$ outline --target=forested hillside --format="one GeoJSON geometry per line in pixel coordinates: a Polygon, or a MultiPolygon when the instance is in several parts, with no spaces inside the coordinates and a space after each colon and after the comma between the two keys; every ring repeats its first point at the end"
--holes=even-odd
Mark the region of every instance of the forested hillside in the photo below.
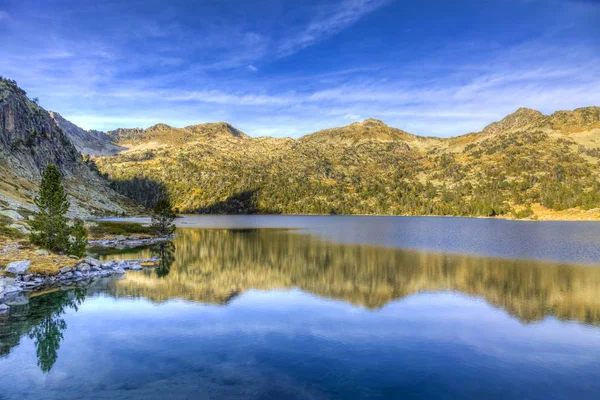
{"type": "Polygon", "coordinates": [[[166,192],[180,212],[204,213],[370,214],[407,215],[455,215],[532,217],[536,207],[556,211],[575,208],[580,211],[593,210],[600,206],[599,162],[600,158],[600,107],[589,107],[570,111],[562,111],[546,116],[535,110],[521,109],[479,132],[448,139],[421,137],[387,126],[383,122],[371,119],[344,127],[320,131],[299,139],[251,138],[226,123],[206,124],[177,129],[160,123],[148,129],[118,130],[110,133],[117,144],[129,149],[117,155],[94,158],[101,172],[107,175],[115,189],[149,206],[166,192]]]}

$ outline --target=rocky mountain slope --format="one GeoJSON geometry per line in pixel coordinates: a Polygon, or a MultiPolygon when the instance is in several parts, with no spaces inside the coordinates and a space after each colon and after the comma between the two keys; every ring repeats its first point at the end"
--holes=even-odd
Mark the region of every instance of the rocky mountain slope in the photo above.
{"type": "Polygon", "coordinates": [[[110,176],[116,189],[133,196],[142,192],[148,195],[137,199],[150,205],[155,194],[168,191],[178,209],[186,212],[328,214],[465,215],[530,217],[536,214],[543,219],[545,212],[564,212],[574,210],[596,219],[600,203],[599,164],[600,158],[600,107],[588,107],[570,111],[560,111],[548,116],[534,110],[520,109],[498,122],[492,123],[481,131],[447,139],[416,136],[372,119],[338,128],[323,130],[298,139],[250,138],[226,123],[207,124],[179,129],[160,124],[145,130],[119,130],[110,133],[116,143],[129,148],[115,156],[96,158],[99,168],[110,176]]]}
{"type": "Polygon", "coordinates": [[[32,201],[45,168],[50,163],[56,164],[63,174],[71,205],[70,214],[74,216],[81,216],[107,214],[120,214],[126,212],[132,202],[110,188],[107,181],[96,172],[93,165],[84,163],[81,155],[71,141],[70,137],[56,122],[57,114],[52,115],[27,97],[26,93],[12,81],[0,78],[0,211],[6,215],[11,214],[13,219],[20,219],[13,212],[20,211],[25,214],[35,208],[32,201]]]}
{"type": "Polygon", "coordinates": [[[64,118],[56,112],[50,111],[49,114],[61,130],[66,133],[72,143],[81,154],[92,155],[114,155],[126,149],[112,143],[113,140],[110,135],[104,132],[92,130],[85,130],[77,126],[64,118]]]}

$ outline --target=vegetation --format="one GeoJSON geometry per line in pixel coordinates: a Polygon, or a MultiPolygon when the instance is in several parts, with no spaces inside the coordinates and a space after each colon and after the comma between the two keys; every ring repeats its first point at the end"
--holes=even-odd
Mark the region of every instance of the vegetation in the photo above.
{"type": "Polygon", "coordinates": [[[29,223],[31,228],[30,241],[34,244],[55,252],[65,252],[79,256],[84,256],[87,242],[87,232],[80,220],[71,225],[66,215],[69,208],[69,202],[62,183],[62,177],[60,171],[56,165],[50,164],[45,170],[37,197],[34,199],[39,211],[33,214],[33,218],[29,223]]]}
{"type": "Polygon", "coordinates": [[[152,220],[150,228],[153,232],[160,236],[167,236],[172,234],[175,230],[175,226],[173,222],[177,216],[173,210],[170,202],[167,198],[163,198],[158,201],[154,207],[152,214],[151,220],[152,220]]]}
{"type": "Polygon", "coordinates": [[[95,160],[99,170],[108,175],[117,191],[151,205],[167,194],[180,212],[209,213],[359,214],[488,216],[506,215],[521,218],[533,218],[533,204],[557,211],[575,208],[589,210],[600,206],[599,160],[591,156],[600,148],[591,131],[600,123],[600,107],[591,107],[548,117],[536,111],[522,109],[478,133],[448,139],[422,138],[387,126],[380,121],[370,120],[320,132],[298,139],[250,138],[243,135],[234,136],[224,129],[221,135],[200,135],[188,130],[164,127],[123,132],[120,143],[131,150],[112,157],[100,157],[95,160]]]}
{"type": "Polygon", "coordinates": [[[143,235],[150,235],[152,232],[150,228],[139,223],[127,222],[99,221],[96,221],[89,229],[89,233],[92,238],[100,238],[108,236],[124,235],[127,236],[134,234],[143,235]]]}

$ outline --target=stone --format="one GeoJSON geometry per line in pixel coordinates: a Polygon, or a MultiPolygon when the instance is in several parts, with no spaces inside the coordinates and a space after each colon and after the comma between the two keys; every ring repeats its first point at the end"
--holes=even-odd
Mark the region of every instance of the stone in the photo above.
{"type": "Polygon", "coordinates": [[[79,259],[80,257],[73,255],[68,255],[69,258],[74,259],[79,259]]]}
{"type": "Polygon", "coordinates": [[[5,271],[16,275],[20,275],[25,274],[25,273],[29,268],[31,264],[32,263],[28,260],[22,260],[24,261],[20,261],[9,263],[6,268],[5,271]]]}
{"type": "Polygon", "coordinates": [[[113,270],[116,274],[125,274],[125,270],[122,268],[118,266],[116,267],[114,267],[113,270]]]}
{"type": "Polygon", "coordinates": [[[85,263],[82,263],[77,266],[79,271],[86,272],[84,271],[88,271],[92,268],[91,267],[89,264],[85,263]]]}
{"type": "Polygon", "coordinates": [[[5,287],[3,292],[5,296],[11,294],[17,293],[22,291],[22,290],[19,286],[15,285],[11,285],[5,287]]]}
{"type": "Polygon", "coordinates": [[[45,250],[37,249],[39,250],[34,251],[34,255],[35,254],[39,256],[48,256],[49,254],[49,252],[45,250]]]}
{"type": "Polygon", "coordinates": [[[72,272],[68,272],[61,274],[60,280],[61,279],[68,279],[72,278],[73,274],[72,272]]]}
{"type": "Polygon", "coordinates": [[[0,314],[2,314],[7,312],[11,309],[10,308],[8,305],[4,304],[0,304],[0,314]]]}
{"type": "Polygon", "coordinates": [[[116,240],[119,241],[123,241],[127,240],[127,237],[123,235],[118,235],[117,237],[116,235],[116,240]]]}
{"type": "Polygon", "coordinates": [[[59,269],[60,273],[64,274],[65,273],[72,271],[72,269],[71,268],[67,266],[64,266],[59,269]]]}
{"type": "Polygon", "coordinates": [[[88,264],[92,266],[101,266],[102,264],[100,261],[91,257],[86,257],[84,261],[88,264]]]}
{"type": "Polygon", "coordinates": [[[24,294],[20,293],[13,296],[5,298],[5,304],[12,307],[13,306],[18,306],[27,305],[29,302],[29,297],[24,294]]]}
{"type": "Polygon", "coordinates": [[[25,218],[22,216],[17,212],[13,210],[0,210],[0,215],[3,215],[13,220],[22,220],[25,218]]]}
{"type": "Polygon", "coordinates": [[[22,279],[24,282],[28,282],[31,278],[31,275],[24,275],[22,278],[22,279]]]}
{"type": "Polygon", "coordinates": [[[138,263],[133,263],[131,264],[130,265],[130,269],[133,270],[141,270],[144,268],[138,263]]]}
{"type": "Polygon", "coordinates": [[[73,273],[73,277],[76,279],[79,279],[83,277],[83,276],[82,272],[78,271],[76,271],[73,273]]]}
{"type": "Polygon", "coordinates": [[[22,234],[26,235],[30,233],[30,230],[25,227],[25,226],[18,224],[11,224],[7,226],[10,228],[18,231],[22,234]]]}

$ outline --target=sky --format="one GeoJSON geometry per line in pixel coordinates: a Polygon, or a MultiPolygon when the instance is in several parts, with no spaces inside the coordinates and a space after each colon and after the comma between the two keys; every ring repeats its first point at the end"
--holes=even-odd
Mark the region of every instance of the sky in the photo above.
{"type": "Polygon", "coordinates": [[[546,112],[600,104],[600,0],[301,0],[207,0],[203,1],[161,0],[0,0],[0,75],[13,79],[44,107],[57,112],[85,129],[110,130],[119,127],[147,127],[160,122],[179,127],[206,122],[227,121],[251,136],[298,137],[316,130],[344,125],[369,118],[380,119],[387,124],[419,135],[448,137],[478,130],[523,106],[546,112]]]}

